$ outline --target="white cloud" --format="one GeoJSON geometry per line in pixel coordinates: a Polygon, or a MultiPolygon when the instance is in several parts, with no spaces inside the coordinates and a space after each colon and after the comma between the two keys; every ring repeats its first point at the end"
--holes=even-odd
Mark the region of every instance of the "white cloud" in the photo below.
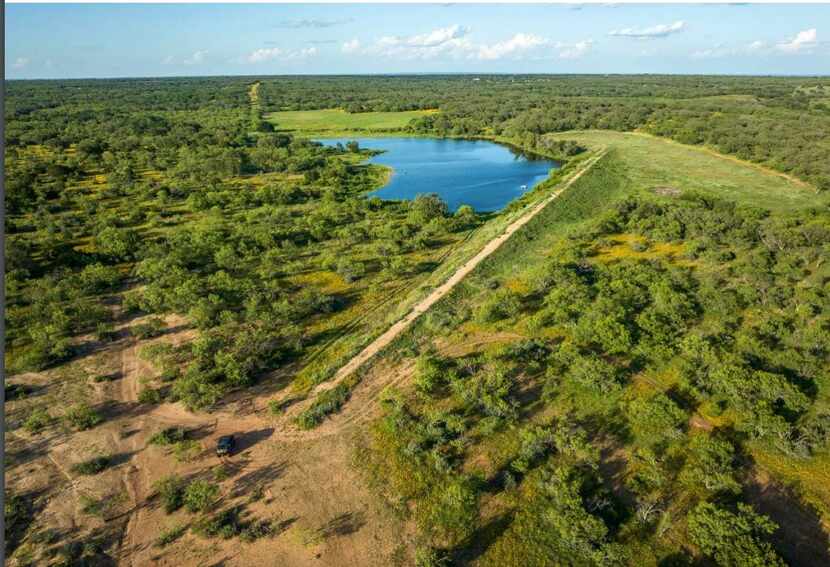
{"type": "Polygon", "coordinates": [[[287,20],[282,22],[276,27],[283,28],[299,29],[306,28],[326,28],[349,23],[355,20],[351,18],[335,19],[323,19],[313,18],[311,19],[287,20]]]}
{"type": "Polygon", "coordinates": [[[170,55],[160,62],[164,65],[171,65],[175,63],[174,56],[170,55]]]}
{"type": "Polygon", "coordinates": [[[778,50],[787,53],[809,52],[818,45],[816,27],[798,32],[794,37],[786,41],[780,43],[776,46],[778,50]]]}
{"type": "Polygon", "coordinates": [[[812,53],[813,48],[819,46],[816,29],[811,29],[800,32],[793,37],[777,43],[773,43],[762,40],[756,40],[746,44],[730,46],[722,43],[717,44],[712,47],[695,51],[690,55],[694,58],[713,58],[743,56],[768,56],[776,54],[785,54],[812,53]]]}
{"type": "Polygon", "coordinates": [[[495,43],[491,45],[482,45],[478,48],[477,59],[490,60],[499,59],[508,56],[519,56],[523,53],[545,45],[549,44],[549,40],[534,34],[530,34],[518,33],[511,38],[505,41],[495,43]]]}
{"type": "Polygon", "coordinates": [[[18,57],[11,66],[15,69],[21,69],[27,66],[30,62],[29,58],[23,57],[18,57]]]}
{"type": "Polygon", "coordinates": [[[440,28],[424,34],[409,36],[383,36],[370,45],[364,48],[362,52],[370,55],[406,59],[431,59],[441,55],[448,55],[454,57],[459,57],[470,52],[475,49],[470,40],[466,37],[469,31],[467,27],[456,25],[440,28]]]}
{"type": "Polygon", "coordinates": [[[426,34],[413,36],[407,39],[406,43],[411,46],[420,47],[435,47],[461,38],[469,33],[469,29],[463,26],[457,24],[446,28],[440,28],[432,31],[426,34]]]}
{"type": "Polygon", "coordinates": [[[355,38],[351,40],[344,43],[341,48],[342,52],[351,54],[352,53],[358,53],[361,49],[361,45],[359,40],[355,38]]]}
{"type": "MultiPolygon", "coordinates": [[[[459,24],[436,29],[426,33],[409,36],[384,36],[365,46],[355,39],[342,43],[341,52],[352,54],[359,53],[373,56],[408,60],[415,59],[431,59],[443,56],[458,59],[474,59],[488,61],[506,58],[519,59],[546,47],[555,46],[550,39],[531,33],[518,33],[507,39],[488,44],[475,42],[469,37],[470,29],[459,24]]],[[[584,51],[585,47],[576,48],[584,51]]]]}
{"type": "Polygon", "coordinates": [[[357,38],[341,43],[341,52],[349,54],[357,54],[406,60],[445,57],[460,59],[490,61],[501,59],[518,59],[527,58],[540,59],[557,57],[565,59],[573,59],[585,55],[591,48],[593,43],[591,39],[572,43],[555,42],[548,38],[531,33],[517,33],[507,39],[490,43],[474,42],[469,36],[470,31],[467,27],[456,24],[421,34],[409,36],[383,36],[364,46],[357,38]]]}
{"type": "Polygon", "coordinates": [[[593,44],[592,40],[589,39],[570,44],[557,43],[557,48],[561,50],[559,54],[559,58],[564,59],[576,59],[580,58],[589,52],[593,44]]]}
{"type": "Polygon", "coordinates": [[[671,34],[681,32],[685,27],[685,21],[676,21],[670,24],[661,24],[645,28],[625,28],[609,32],[610,36],[626,37],[645,40],[665,37],[671,34]]]}
{"type": "Polygon", "coordinates": [[[193,53],[190,57],[183,60],[184,65],[195,65],[203,63],[208,52],[208,51],[204,50],[200,50],[193,53]]]}
{"type": "Polygon", "coordinates": [[[306,48],[295,50],[284,50],[275,46],[274,48],[262,48],[255,50],[241,60],[246,63],[260,63],[273,60],[292,60],[301,59],[314,56],[318,51],[316,47],[306,48]]]}

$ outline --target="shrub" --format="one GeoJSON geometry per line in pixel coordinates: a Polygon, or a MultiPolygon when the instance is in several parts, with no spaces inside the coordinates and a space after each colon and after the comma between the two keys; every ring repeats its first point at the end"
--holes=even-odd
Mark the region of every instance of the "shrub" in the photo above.
{"type": "Polygon", "coordinates": [[[206,538],[219,536],[225,539],[229,539],[238,534],[240,530],[239,519],[239,512],[238,508],[234,507],[225,510],[213,515],[207,515],[199,519],[194,523],[192,528],[194,533],[206,538]]]}
{"type": "Polygon", "coordinates": [[[97,499],[85,494],[80,495],[81,512],[87,515],[94,516],[105,519],[108,512],[113,511],[118,505],[124,501],[125,497],[123,493],[119,494],[112,494],[103,496],[97,499]]]}
{"type": "Polygon", "coordinates": [[[165,446],[171,445],[177,442],[184,440],[186,436],[186,432],[183,428],[177,427],[170,427],[156,433],[149,439],[149,443],[154,445],[165,446]]]}
{"type": "Polygon", "coordinates": [[[310,429],[321,423],[326,416],[339,410],[342,405],[347,401],[350,395],[350,387],[345,383],[342,382],[336,386],[319,394],[311,406],[302,412],[297,418],[297,422],[300,427],[304,429],[310,429]]]}
{"type": "Polygon", "coordinates": [[[196,459],[202,453],[202,446],[198,441],[192,440],[181,440],[173,444],[173,452],[177,461],[182,462],[190,462],[196,459]]]}
{"type": "Polygon", "coordinates": [[[207,512],[215,503],[219,490],[218,486],[203,480],[197,480],[190,483],[184,491],[183,500],[185,507],[191,512],[207,512]]]}
{"type": "Polygon", "coordinates": [[[162,501],[166,513],[169,514],[179,509],[183,504],[183,499],[185,486],[184,482],[178,475],[173,474],[158,480],[154,485],[154,487],[162,501]]]}
{"type": "Polygon", "coordinates": [[[777,525],[766,517],[755,513],[750,506],[738,503],[737,514],[711,503],[702,502],[688,515],[688,528],[690,539],[704,554],[714,557],[718,565],[752,565],[773,567],[785,565],[769,543],[762,538],[777,530],[777,525]]]}
{"type": "Polygon", "coordinates": [[[95,375],[91,380],[95,383],[100,383],[109,382],[120,378],[121,376],[120,372],[115,372],[115,373],[95,375]]]}
{"type": "Polygon", "coordinates": [[[78,430],[87,430],[94,427],[103,421],[103,418],[94,410],[84,403],[81,403],[70,408],[65,415],[65,417],[72,427],[78,430]]]}
{"type": "Polygon", "coordinates": [[[240,539],[245,542],[250,543],[256,540],[273,535],[274,529],[272,522],[269,520],[263,520],[259,521],[255,521],[243,529],[240,534],[240,539]]]}
{"type": "Polygon", "coordinates": [[[272,416],[277,416],[282,414],[283,410],[282,405],[280,401],[275,399],[271,399],[273,400],[269,400],[268,405],[269,411],[272,416]]]}
{"type": "Polygon", "coordinates": [[[117,333],[113,325],[105,322],[99,322],[96,326],[95,337],[100,341],[110,342],[115,340],[117,337],[117,333]]]}
{"type": "Polygon", "coordinates": [[[4,506],[5,524],[4,526],[5,548],[7,556],[11,554],[21,541],[26,533],[33,519],[31,504],[27,499],[22,496],[5,490],[4,506]]]}
{"type": "Polygon", "coordinates": [[[447,382],[445,374],[446,370],[444,361],[437,356],[431,353],[425,353],[419,357],[417,364],[417,369],[415,379],[415,386],[417,390],[426,393],[432,393],[443,384],[447,382]]]}
{"type": "Polygon", "coordinates": [[[111,463],[111,458],[108,456],[99,456],[76,464],[72,466],[72,469],[75,473],[83,475],[94,475],[99,473],[106,469],[111,463]]]}
{"type": "Polygon", "coordinates": [[[162,402],[162,397],[160,389],[149,388],[145,388],[139,393],[138,398],[138,402],[144,404],[158,404],[162,402]]]}
{"type": "Polygon", "coordinates": [[[49,425],[52,419],[48,412],[42,408],[34,408],[24,422],[23,427],[30,433],[34,434],[39,432],[49,425]]]}
{"type": "Polygon", "coordinates": [[[185,525],[175,525],[163,531],[156,540],[155,547],[159,548],[163,548],[179,539],[186,532],[187,528],[185,525]]]}
{"type": "Polygon", "coordinates": [[[490,323],[512,317],[518,314],[521,308],[521,304],[519,296],[510,290],[506,289],[502,289],[494,293],[491,298],[485,301],[478,310],[476,314],[476,319],[482,323],[490,323]]]}
{"type": "Polygon", "coordinates": [[[147,339],[159,336],[161,335],[166,326],[165,322],[161,318],[155,317],[151,317],[146,322],[135,325],[131,330],[133,335],[140,339],[147,339]]]}

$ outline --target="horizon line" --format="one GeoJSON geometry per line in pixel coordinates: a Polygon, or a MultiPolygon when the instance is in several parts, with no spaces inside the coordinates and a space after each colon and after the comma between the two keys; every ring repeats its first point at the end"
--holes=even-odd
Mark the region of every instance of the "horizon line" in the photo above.
{"type": "Polygon", "coordinates": [[[772,78],[808,78],[825,79],[830,78],[830,74],[745,73],[706,73],[622,72],[566,73],[544,72],[488,72],[480,73],[468,71],[444,72],[428,72],[376,72],[354,73],[299,73],[250,74],[166,75],[129,75],[105,77],[101,76],[14,78],[4,78],[4,82],[61,81],[92,81],[153,79],[166,80],[190,79],[231,78],[264,78],[279,77],[302,78],[325,77],[396,77],[419,76],[476,76],[480,77],[495,76],[536,76],[567,77],[582,76],[591,77],[650,76],[679,77],[749,77],[772,78]]]}

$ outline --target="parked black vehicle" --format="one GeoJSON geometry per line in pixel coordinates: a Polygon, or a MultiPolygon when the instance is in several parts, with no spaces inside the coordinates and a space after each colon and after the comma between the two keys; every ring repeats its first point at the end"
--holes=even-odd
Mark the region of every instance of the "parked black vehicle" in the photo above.
{"type": "Polygon", "coordinates": [[[217,456],[227,456],[232,454],[236,444],[235,436],[231,435],[226,435],[219,438],[217,442],[216,450],[217,456]]]}

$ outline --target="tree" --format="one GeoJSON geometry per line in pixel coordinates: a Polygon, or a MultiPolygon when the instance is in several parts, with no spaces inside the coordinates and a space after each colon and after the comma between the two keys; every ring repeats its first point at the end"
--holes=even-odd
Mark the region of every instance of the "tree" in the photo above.
{"type": "Polygon", "coordinates": [[[96,249],[102,254],[109,257],[114,260],[124,260],[130,258],[135,254],[139,239],[138,235],[133,229],[119,229],[115,227],[108,226],[96,234],[94,238],[96,249]]]}
{"type": "Polygon", "coordinates": [[[634,433],[641,442],[647,445],[659,445],[665,442],[675,440],[682,436],[682,430],[688,416],[676,403],[663,393],[658,393],[648,398],[639,397],[628,404],[627,413],[629,422],[634,433]]]}
{"type": "Polygon", "coordinates": [[[705,554],[714,558],[718,565],[725,567],[784,567],[785,563],[764,538],[774,532],[779,527],[765,516],[756,514],[749,505],[739,503],[735,512],[726,509],[709,502],[701,502],[687,516],[688,530],[691,541],[705,554]]]}
{"type": "Polygon", "coordinates": [[[423,226],[433,219],[445,217],[448,213],[448,205],[436,194],[419,194],[410,204],[410,209],[409,218],[412,223],[423,226]]]}

